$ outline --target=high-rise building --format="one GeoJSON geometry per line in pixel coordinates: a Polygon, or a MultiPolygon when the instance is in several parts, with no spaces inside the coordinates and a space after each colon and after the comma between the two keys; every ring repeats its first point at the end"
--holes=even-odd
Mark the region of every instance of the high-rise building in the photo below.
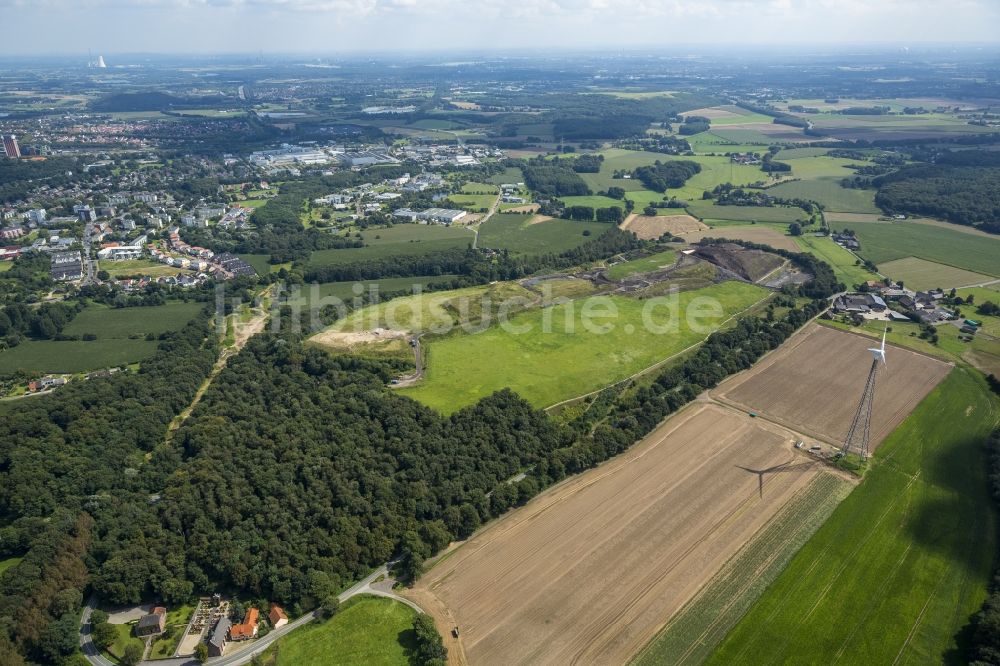
{"type": "Polygon", "coordinates": [[[9,158],[19,158],[21,155],[20,149],[15,134],[11,134],[9,135],[3,135],[3,143],[5,155],[9,158]]]}

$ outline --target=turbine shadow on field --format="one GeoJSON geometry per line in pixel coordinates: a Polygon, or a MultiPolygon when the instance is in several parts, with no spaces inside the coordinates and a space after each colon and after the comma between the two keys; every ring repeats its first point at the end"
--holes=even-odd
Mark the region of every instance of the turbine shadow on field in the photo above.
{"type": "Polygon", "coordinates": [[[818,463],[809,461],[793,464],[790,461],[764,469],[755,469],[737,465],[735,467],[758,476],[758,491],[761,498],[763,497],[763,493],[764,475],[788,472],[802,472],[812,468],[818,463]]]}

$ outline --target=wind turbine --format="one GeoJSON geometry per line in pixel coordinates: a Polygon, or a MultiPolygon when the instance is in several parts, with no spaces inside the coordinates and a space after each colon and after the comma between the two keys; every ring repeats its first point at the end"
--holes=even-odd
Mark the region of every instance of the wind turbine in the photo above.
{"type": "Polygon", "coordinates": [[[868,377],[862,397],[855,414],[841,453],[846,456],[853,448],[857,450],[862,460],[868,459],[869,451],[870,429],[876,383],[876,379],[880,360],[882,365],[886,366],[886,349],[885,345],[887,328],[884,332],[880,347],[868,349],[873,358],[868,377]]]}

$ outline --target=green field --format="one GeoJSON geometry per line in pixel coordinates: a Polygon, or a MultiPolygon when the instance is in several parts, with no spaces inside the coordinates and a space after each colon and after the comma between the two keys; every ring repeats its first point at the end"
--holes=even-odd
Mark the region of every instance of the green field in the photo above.
{"type": "Polygon", "coordinates": [[[779,575],[794,555],[822,525],[853,488],[849,482],[832,474],[822,473],[787,503],[775,517],[739,551],[693,600],[686,605],[634,660],[635,666],[701,664],[750,607],[779,575]]]}
{"type": "Polygon", "coordinates": [[[404,296],[355,310],[332,326],[331,330],[351,332],[366,331],[381,328],[421,333],[454,326],[464,317],[468,321],[478,321],[481,310],[480,305],[488,301],[495,305],[511,299],[518,299],[525,304],[538,299],[537,295],[514,282],[500,282],[490,285],[481,285],[451,290],[404,296]]]}
{"type": "Polygon", "coordinates": [[[4,261],[0,263],[0,273],[5,272],[13,268],[13,261],[4,261]]]}
{"type": "Polygon", "coordinates": [[[205,304],[173,302],[161,306],[114,309],[99,305],[90,305],[64,328],[63,335],[95,334],[98,340],[81,341],[29,340],[0,353],[0,374],[8,374],[22,369],[48,373],[66,373],[85,372],[107,367],[121,366],[139,361],[155,353],[157,342],[143,339],[147,333],[159,334],[171,330],[177,330],[194,317],[205,304]]]}
{"type": "Polygon", "coordinates": [[[624,201],[604,196],[593,195],[589,196],[574,196],[562,197],[560,200],[568,206],[584,206],[591,207],[595,209],[600,208],[616,207],[624,210],[625,206],[624,201]]]}
{"type": "Polygon", "coordinates": [[[840,246],[828,237],[818,237],[810,235],[804,235],[794,238],[795,242],[804,251],[809,252],[827,263],[832,267],[838,279],[850,288],[857,284],[873,279],[878,279],[877,275],[856,264],[858,260],[851,252],[840,246]]]}
{"type": "Polygon", "coordinates": [[[574,248],[591,239],[598,237],[613,226],[607,223],[588,222],[554,219],[532,224],[533,215],[513,214],[496,214],[480,226],[478,247],[496,249],[504,248],[518,254],[539,254],[549,252],[560,252],[574,248]],[[590,232],[589,237],[584,235],[585,230],[590,232]]]}
{"type": "Polygon", "coordinates": [[[455,207],[472,212],[480,212],[484,210],[488,210],[496,200],[496,195],[482,194],[450,194],[446,200],[452,203],[455,207]]]}
{"type": "Polygon", "coordinates": [[[827,210],[837,212],[880,213],[879,209],[874,205],[874,191],[842,188],[838,179],[828,179],[805,180],[783,183],[767,189],[767,193],[774,196],[786,198],[800,198],[820,202],[827,210]]]}
{"type": "Polygon", "coordinates": [[[343,264],[395,256],[427,254],[452,248],[468,247],[474,240],[473,232],[462,226],[447,227],[442,225],[399,224],[387,229],[369,229],[361,232],[366,247],[323,250],[313,252],[308,263],[313,267],[343,264]]]}
{"type": "Polygon", "coordinates": [[[997,422],[997,403],[980,376],[958,366],[878,448],[862,483],[838,508],[728,636],[708,662],[714,664],[756,663],[765,654],[770,663],[923,664],[962,660],[956,637],[980,606],[991,581],[996,539],[996,518],[987,485],[984,441],[997,422]]]}
{"type": "Polygon", "coordinates": [[[784,207],[726,206],[700,200],[691,202],[687,208],[690,214],[703,220],[721,220],[770,222],[788,224],[797,220],[808,219],[809,215],[800,208],[784,207]]]}
{"type": "Polygon", "coordinates": [[[461,187],[461,192],[467,194],[488,194],[495,195],[499,193],[499,188],[497,185],[478,182],[467,182],[461,187]]]}
{"type": "Polygon", "coordinates": [[[148,260],[131,260],[129,261],[99,261],[99,270],[107,271],[112,277],[118,278],[123,276],[140,275],[155,277],[167,275],[192,274],[179,268],[148,260]]]}
{"type": "Polygon", "coordinates": [[[521,182],[524,182],[523,172],[517,167],[507,167],[502,173],[495,175],[490,178],[490,182],[495,185],[506,184],[513,184],[521,182]]]}
{"type": "Polygon", "coordinates": [[[977,273],[958,268],[913,257],[907,257],[878,265],[880,272],[896,281],[903,281],[905,286],[911,289],[922,291],[940,287],[944,289],[961,286],[984,283],[996,279],[990,276],[977,273]]]}
{"type": "Polygon", "coordinates": [[[606,275],[609,279],[615,280],[619,280],[634,274],[654,271],[661,268],[671,265],[676,261],[677,253],[672,250],[667,250],[650,256],[625,262],[612,266],[607,270],[606,275]]]}
{"type": "Polygon", "coordinates": [[[650,310],[651,321],[657,325],[675,324],[668,333],[659,333],[643,326],[643,307],[652,302],[619,296],[599,296],[541,309],[533,309],[510,317],[509,326],[493,326],[480,333],[470,334],[455,333],[426,343],[427,366],[422,384],[401,392],[447,414],[505,387],[510,387],[538,408],[547,406],[621,380],[702,340],[710,331],[693,331],[684,314],[697,298],[696,306],[707,301],[720,305],[709,327],[713,331],[728,317],[746,309],[768,294],[764,289],[738,282],[725,283],[676,295],[679,315],[674,317],[666,306],[650,310]],[[592,319],[590,330],[584,327],[582,314],[585,307],[601,312],[615,312],[612,316],[592,319]],[[611,325],[604,333],[602,325],[611,325]]]}
{"type": "Polygon", "coordinates": [[[422,288],[432,285],[451,281],[459,276],[449,275],[431,276],[392,278],[376,280],[333,282],[299,285],[300,300],[290,299],[290,302],[299,303],[304,305],[316,299],[333,298],[349,301],[358,296],[358,289],[364,294],[368,294],[374,289],[383,294],[405,291],[412,291],[415,287],[422,288]]]}
{"type": "Polygon", "coordinates": [[[883,223],[858,223],[844,224],[855,232],[861,244],[860,255],[878,264],[908,257],[917,257],[922,259],[993,276],[1000,276],[1000,238],[996,239],[952,230],[947,227],[923,224],[909,224],[905,222],[883,223]]]}
{"type": "Polygon", "coordinates": [[[81,335],[89,333],[95,334],[99,340],[127,338],[134,335],[159,334],[169,330],[177,330],[189,321],[204,307],[204,303],[192,302],[170,302],[163,305],[148,307],[114,308],[98,305],[90,305],[76,316],[63,330],[64,335],[81,335]]]}
{"type": "Polygon", "coordinates": [[[410,666],[410,655],[416,646],[412,627],[416,612],[404,604],[392,600],[368,596],[361,596],[348,601],[334,617],[321,624],[312,623],[282,638],[277,645],[277,650],[269,650],[271,658],[277,652],[276,666],[322,666],[328,664],[367,666],[410,666]]]}

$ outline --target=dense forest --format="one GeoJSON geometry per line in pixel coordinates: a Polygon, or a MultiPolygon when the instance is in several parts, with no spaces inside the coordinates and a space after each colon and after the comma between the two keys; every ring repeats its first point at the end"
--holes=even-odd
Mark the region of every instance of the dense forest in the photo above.
{"type": "Polygon", "coordinates": [[[963,151],[939,156],[935,164],[907,166],[893,173],[872,180],[879,189],[875,199],[877,205],[889,214],[901,213],[937,217],[958,224],[973,226],[992,233],[1000,233],[1000,155],[978,151],[963,151]]]}
{"type": "MultiPolygon", "coordinates": [[[[139,371],[70,384],[50,396],[0,405],[0,557],[21,556],[25,559],[0,576],[0,655],[9,639],[21,654],[43,663],[56,663],[76,649],[79,606],[92,568],[116,549],[119,529],[141,535],[151,522],[148,506],[151,494],[162,489],[172,468],[159,458],[167,423],[190,401],[217,356],[206,312],[180,331],[167,335],[153,357],[144,362],[139,371]]],[[[172,583],[165,566],[152,575],[168,589],[172,583]]]]}
{"type": "Polygon", "coordinates": [[[694,161],[684,160],[661,162],[657,160],[654,165],[640,167],[635,170],[635,175],[647,188],[659,192],[665,192],[669,188],[681,188],[687,180],[701,171],[701,165],[694,161]]]}
{"type": "MultiPolygon", "coordinates": [[[[989,595],[983,604],[982,610],[973,617],[971,636],[967,658],[969,663],[979,666],[992,666],[1000,664],[1000,571],[996,571],[989,595]]],[[[992,433],[988,443],[989,462],[988,477],[994,502],[1000,505],[1000,429],[992,433]]],[[[991,385],[994,390],[1000,392],[1000,385],[995,384],[995,378],[990,374],[991,385]]]]}
{"type": "Polygon", "coordinates": [[[574,196],[591,194],[590,189],[580,176],[572,169],[563,165],[546,166],[532,164],[522,166],[525,181],[529,188],[541,194],[551,196],[574,196]]]}

